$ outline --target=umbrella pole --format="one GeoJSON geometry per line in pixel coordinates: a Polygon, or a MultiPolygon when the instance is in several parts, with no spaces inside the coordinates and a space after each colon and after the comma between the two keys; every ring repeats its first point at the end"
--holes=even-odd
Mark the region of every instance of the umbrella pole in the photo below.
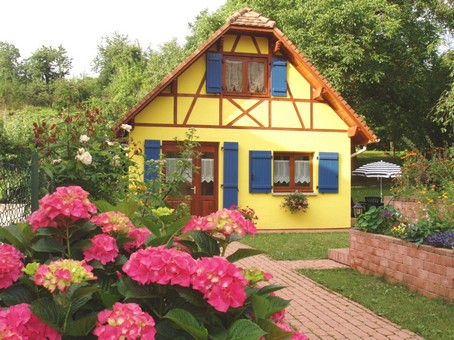
{"type": "Polygon", "coordinates": [[[382,186],[382,177],[380,177],[380,195],[381,201],[383,201],[383,197],[382,186]]]}

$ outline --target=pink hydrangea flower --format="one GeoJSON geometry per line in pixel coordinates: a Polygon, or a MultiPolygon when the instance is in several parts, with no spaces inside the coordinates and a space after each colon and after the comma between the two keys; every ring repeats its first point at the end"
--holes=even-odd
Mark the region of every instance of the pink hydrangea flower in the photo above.
{"type": "Polygon", "coordinates": [[[95,236],[91,239],[92,245],[83,251],[86,262],[96,259],[104,265],[109,262],[114,262],[119,253],[115,238],[105,234],[100,234],[95,236]]]}
{"type": "Polygon", "coordinates": [[[43,322],[31,312],[28,304],[20,304],[9,307],[7,310],[0,310],[0,339],[9,340],[17,340],[21,339],[28,340],[60,340],[61,336],[57,331],[43,322]]]}
{"type": "Polygon", "coordinates": [[[147,313],[142,311],[139,305],[134,303],[115,303],[112,310],[105,310],[99,313],[98,314],[98,321],[95,329],[93,332],[100,340],[123,339],[131,340],[140,339],[147,339],[151,340],[155,339],[156,330],[154,329],[155,323],[154,319],[147,313]]]}
{"type": "Polygon", "coordinates": [[[193,216],[187,225],[183,229],[183,233],[192,230],[201,230],[222,238],[227,239],[234,233],[239,236],[243,236],[247,234],[255,235],[256,231],[256,228],[254,223],[243,216],[241,212],[224,208],[205,217],[201,217],[193,216]]]}
{"type": "Polygon", "coordinates": [[[179,285],[187,288],[191,282],[191,278],[197,267],[196,261],[190,255],[186,253],[172,248],[168,249],[164,246],[158,247],[150,247],[145,249],[139,250],[131,255],[129,259],[123,266],[123,271],[134,280],[142,284],[153,283],[179,285]]]}
{"type": "Polygon", "coordinates": [[[134,227],[128,232],[127,237],[133,239],[133,241],[125,243],[124,245],[124,249],[129,252],[134,248],[138,249],[142,247],[144,244],[146,240],[151,233],[147,228],[138,228],[134,227]]]}
{"type": "Polygon", "coordinates": [[[84,281],[95,280],[96,278],[92,272],[93,268],[85,263],[85,261],[78,261],[70,259],[61,259],[63,260],[54,261],[47,265],[45,264],[39,265],[34,276],[35,284],[45,287],[52,293],[57,289],[64,292],[74,283],[80,283],[84,281]]]}
{"type": "Polygon", "coordinates": [[[19,277],[23,274],[22,270],[24,266],[23,262],[20,260],[25,258],[25,255],[23,254],[13,246],[8,244],[4,244],[0,243],[0,289],[8,287],[18,280],[19,277]]]}
{"type": "Polygon", "coordinates": [[[197,260],[198,268],[192,279],[192,287],[197,290],[203,293],[209,304],[213,306],[217,311],[226,312],[229,307],[239,307],[243,305],[246,299],[245,287],[247,282],[240,269],[222,257],[205,257],[197,260]]]}
{"type": "Polygon", "coordinates": [[[53,194],[45,196],[39,201],[40,205],[39,209],[32,213],[29,219],[33,232],[42,227],[53,227],[57,228],[62,226],[66,226],[74,223],[75,221],[88,218],[97,211],[95,206],[88,198],[89,193],[85,191],[79,186],[70,186],[66,187],[58,187],[53,194]]]}
{"type": "Polygon", "coordinates": [[[114,211],[109,212],[102,213],[96,216],[92,217],[90,221],[96,225],[102,227],[102,231],[107,234],[113,234],[119,233],[128,234],[131,230],[135,229],[135,227],[127,216],[123,213],[114,211]]]}

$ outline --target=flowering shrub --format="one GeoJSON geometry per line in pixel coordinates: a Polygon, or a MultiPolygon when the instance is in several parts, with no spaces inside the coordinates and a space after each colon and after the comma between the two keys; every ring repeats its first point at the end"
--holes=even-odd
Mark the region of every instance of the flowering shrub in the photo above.
{"type": "Polygon", "coordinates": [[[270,274],[236,267],[234,261],[258,253],[255,249],[241,249],[226,257],[221,256],[229,242],[246,234],[255,234],[255,226],[238,211],[225,209],[205,217],[194,218],[186,225],[187,219],[175,220],[165,227],[150,225],[141,215],[136,204],[123,203],[113,206],[106,202],[96,202],[96,207],[88,198],[88,192],[77,186],[61,187],[41,200],[39,209],[30,216],[29,223],[8,226],[0,229],[0,278],[0,339],[59,339],[63,338],[104,339],[150,339],[167,337],[205,339],[213,338],[224,339],[242,338],[253,339],[303,339],[302,335],[284,323],[285,309],[290,302],[275,295],[280,288],[271,284],[261,287],[261,282],[270,280],[270,274]],[[136,227],[137,221],[146,221],[145,226],[136,227]]]}
{"type": "MultiPolygon", "coordinates": [[[[53,188],[61,186],[77,185],[90,191],[92,199],[114,202],[125,197],[130,185],[124,179],[128,177],[130,168],[135,165],[132,159],[133,152],[139,154],[142,150],[136,149],[130,153],[130,146],[124,143],[120,143],[110,128],[111,124],[106,121],[101,111],[97,109],[74,112],[65,112],[56,117],[52,118],[47,122],[33,122],[33,128],[34,137],[33,142],[39,155],[43,175],[53,184],[53,188]]],[[[130,130],[130,126],[125,125],[121,127],[123,132],[130,130]]]]}
{"type": "MultiPolygon", "coordinates": [[[[431,235],[445,232],[454,231],[454,147],[447,149],[433,147],[428,151],[421,151],[419,150],[407,151],[403,157],[402,176],[395,180],[392,190],[396,196],[417,198],[418,203],[417,209],[420,213],[417,220],[413,223],[408,224],[404,234],[401,237],[406,240],[420,244],[424,243],[431,235]]],[[[434,245],[439,244],[434,241],[434,245]]]]}
{"type": "Polygon", "coordinates": [[[424,243],[430,245],[437,247],[452,249],[454,249],[454,231],[449,231],[447,232],[438,232],[434,234],[431,235],[425,239],[424,243]]]}
{"type": "Polygon", "coordinates": [[[288,209],[291,213],[295,213],[301,211],[306,212],[309,206],[308,200],[306,195],[303,193],[296,190],[295,192],[291,193],[285,197],[281,205],[281,207],[287,210],[288,209]]]}
{"type": "Polygon", "coordinates": [[[247,206],[244,208],[237,206],[234,205],[229,208],[232,210],[237,210],[242,214],[244,218],[256,224],[256,221],[259,219],[254,209],[248,206],[247,206]]]}
{"type": "Polygon", "coordinates": [[[383,234],[392,228],[399,225],[401,216],[400,212],[395,210],[391,205],[387,205],[378,207],[372,206],[369,210],[362,214],[357,218],[356,227],[363,231],[380,234],[383,234]]]}

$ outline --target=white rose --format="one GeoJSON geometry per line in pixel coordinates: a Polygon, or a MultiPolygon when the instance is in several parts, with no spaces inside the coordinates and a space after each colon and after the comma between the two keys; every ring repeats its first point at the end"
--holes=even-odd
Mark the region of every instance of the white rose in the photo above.
{"type": "Polygon", "coordinates": [[[86,135],[81,135],[80,138],[80,142],[83,143],[88,142],[90,139],[91,138],[86,135]]]}
{"type": "Polygon", "coordinates": [[[51,160],[51,164],[60,164],[62,161],[62,159],[53,159],[55,160],[51,160]]]}
{"type": "Polygon", "coordinates": [[[120,156],[118,155],[114,155],[112,159],[112,165],[115,166],[120,166],[120,156]]]}
{"type": "Polygon", "coordinates": [[[85,165],[90,165],[92,162],[92,157],[90,153],[88,152],[84,152],[75,156],[76,159],[85,165]]]}
{"type": "Polygon", "coordinates": [[[85,151],[85,149],[84,148],[80,148],[79,147],[78,152],[79,155],[84,153],[85,151]]]}
{"type": "Polygon", "coordinates": [[[123,124],[119,127],[122,129],[128,132],[130,132],[132,130],[132,126],[127,124],[123,124]]]}

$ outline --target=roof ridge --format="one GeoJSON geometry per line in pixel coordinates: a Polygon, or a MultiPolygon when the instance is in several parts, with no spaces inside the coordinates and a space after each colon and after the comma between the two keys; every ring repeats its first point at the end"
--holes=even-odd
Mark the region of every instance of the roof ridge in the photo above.
{"type": "Polygon", "coordinates": [[[272,28],[276,27],[276,22],[271,20],[268,18],[261,15],[261,14],[254,11],[250,7],[246,7],[239,10],[232,15],[227,18],[226,23],[232,25],[236,25],[257,27],[261,27],[272,28]]]}

